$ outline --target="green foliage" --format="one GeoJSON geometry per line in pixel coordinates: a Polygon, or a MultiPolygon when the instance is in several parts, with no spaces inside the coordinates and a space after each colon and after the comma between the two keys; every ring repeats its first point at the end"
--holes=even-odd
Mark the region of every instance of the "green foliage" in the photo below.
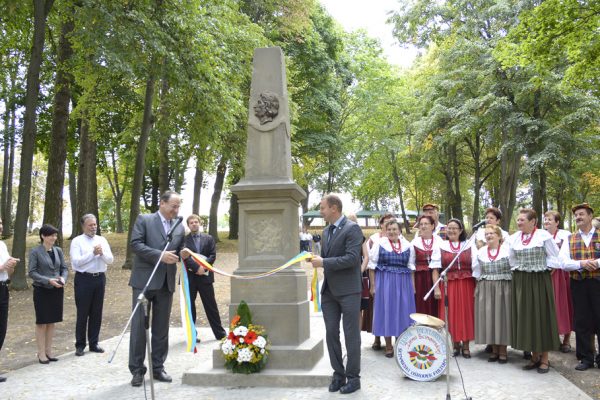
{"type": "Polygon", "coordinates": [[[248,326],[248,325],[252,324],[252,316],[249,307],[243,299],[239,304],[237,308],[236,313],[240,318],[240,324],[244,326],[248,326]]]}

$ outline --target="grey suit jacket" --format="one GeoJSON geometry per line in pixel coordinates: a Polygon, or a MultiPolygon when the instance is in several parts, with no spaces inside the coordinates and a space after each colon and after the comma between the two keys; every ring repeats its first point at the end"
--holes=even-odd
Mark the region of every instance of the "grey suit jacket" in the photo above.
{"type": "MultiPolygon", "coordinates": [[[[130,244],[135,255],[134,263],[129,282],[130,286],[137,289],[143,289],[150,276],[155,265],[159,260],[161,253],[167,242],[167,237],[158,212],[151,214],[139,215],[135,223],[133,230],[130,244]]],[[[156,272],[147,290],[157,290],[162,287],[166,277],[169,291],[174,293],[175,287],[176,265],[172,264],[168,265],[161,262],[158,267],[156,272]]],[[[183,247],[185,231],[181,223],[175,230],[173,234],[173,239],[166,250],[176,250],[177,254],[183,247]]]]}
{"type": "Polygon", "coordinates": [[[321,253],[323,259],[324,281],[322,288],[322,293],[327,287],[334,296],[340,296],[357,293],[361,293],[362,288],[360,267],[361,261],[361,249],[363,238],[362,231],[358,225],[344,217],[337,228],[332,238],[329,235],[329,230],[327,227],[323,232],[323,243],[321,253]]]}
{"type": "Polygon", "coordinates": [[[62,277],[65,283],[66,283],[68,275],[68,269],[65,263],[63,253],[61,248],[53,245],[53,249],[55,261],[53,262],[43,245],[40,245],[30,250],[28,274],[33,280],[33,285],[46,288],[55,288],[48,281],[55,278],[62,277]]]}

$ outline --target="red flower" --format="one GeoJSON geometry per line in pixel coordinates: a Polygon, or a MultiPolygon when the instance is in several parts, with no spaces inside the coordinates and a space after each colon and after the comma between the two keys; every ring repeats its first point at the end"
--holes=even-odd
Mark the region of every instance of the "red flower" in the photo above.
{"type": "Polygon", "coordinates": [[[233,343],[231,344],[237,345],[239,343],[239,339],[238,338],[233,332],[234,331],[230,331],[228,335],[228,339],[233,343]]]}
{"type": "Polygon", "coordinates": [[[248,331],[248,332],[244,338],[244,342],[248,344],[252,344],[257,338],[258,337],[256,333],[253,331],[248,331]]]}

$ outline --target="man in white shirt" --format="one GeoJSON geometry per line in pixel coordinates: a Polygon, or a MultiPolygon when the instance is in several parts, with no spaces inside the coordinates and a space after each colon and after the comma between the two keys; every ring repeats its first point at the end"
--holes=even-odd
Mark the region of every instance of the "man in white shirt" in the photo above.
{"type": "MultiPolygon", "coordinates": [[[[11,257],[8,253],[7,247],[4,242],[0,241],[0,350],[2,348],[7,329],[8,312],[9,304],[9,294],[8,285],[10,282],[9,277],[14,271],[15,265],[21,260],[11,257]]],[[[0,234],[2,233],[3,229],[2,221],[0,218],[0,234]]],[[[6,381],[6,377],[0,376],[0,383],[6,381]]]]}
{"type": "Polygon", "coordinates": [[[104,353],[104,350],[98,344],[102,318],[102,314],[106,280],[105,273],[108,265],[113,263],[114,258],[107,240],[103,236],[96,235],[97,229],[97,220],[93,214],[85,214],[81,219],[83,233],[72,240],[70,248],[70,256],[73,269],[75,271],[74,288],[77,312],[75,354],[83,357],[86,344],[86,333],[90,352],[104,353]]]}
{"type": "Polygon", "coordinates": [[[600,336],[600,240],[599,235],[592,223],[593,215],[593,209],[589,204],[583,203],[573,207],[572,210],[578,229],[560,249],[560,258],[563,270],[571,271],[571,292],[574,309],[574,321],[576,337],[576,346],[577,354],[581,359],[580,363],[574,368],[579,371],[584,371],[594,366],[594,361],[600,366],[600,355],[594,360],[594,350],[593,341],[594,335],[600,336]]]}

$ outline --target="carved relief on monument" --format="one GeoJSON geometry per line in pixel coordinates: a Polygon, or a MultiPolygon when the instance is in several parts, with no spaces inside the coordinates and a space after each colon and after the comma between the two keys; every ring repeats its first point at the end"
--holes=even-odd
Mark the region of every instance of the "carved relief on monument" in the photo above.
{"type": "Polygon", "coordinates": [[[248,249],[247,256],[264,255],[268,255],[279,254],[282,235],[282,221],[280,215],[273,215],[271,210],[270,212],[252,213],[248,213],[247,218],[247,235],[248,249]]]}
{"type": "Polygon", "coordinates": [[[259,97],[254,106],[254,114],[258,119],[260,121],[260,125],[263,125],[269,122],[272,122],[274,118],[278,115],[279,111],[279,100],[277,94],[267,91],[260,94],[259,97]]]}

